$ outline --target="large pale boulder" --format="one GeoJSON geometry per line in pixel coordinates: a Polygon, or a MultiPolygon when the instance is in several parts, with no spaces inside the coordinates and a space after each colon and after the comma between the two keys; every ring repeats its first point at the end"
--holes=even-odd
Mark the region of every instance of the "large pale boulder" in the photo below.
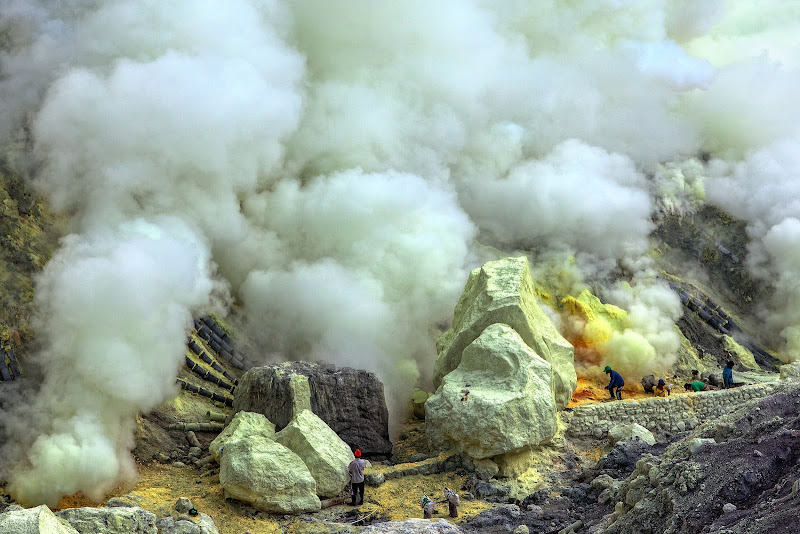
{"type": "Polygon", "coordinates": [[[59,518],[45,505],[41,505],[36,507],[26,509],[7,511],[0,515],[0,534],[78,534],[78,532],[64,520],[59,518]]]}
{"type": "Polygon", "coordinates": [[[556,407],[550,388],[552,377],[551,365],[536,354],[510,326],[498,323],[490,325],[464,351],[457,368],[445,376],[441,385],[426,403],[426,433],[433,449],[455,448],[475,459],[488,458],[534,445],[553,437],[557,430],[556,407]]]}
{"type": "Polygon", "coordinates": [[[520,257],[488,262],[471,272],[464,290],[455,308],[453,325],[437,339],[437,358],[434,370],[434,385],[438,387],[446,375],[459,366],[464,349],[469,345],[491,324],[500,323],[508,325],[515,330],[532,350],[552,366],[552,379],[549,385],[558,407],[566,407],[578,383],[574,365],[574,348],[561,334],[536,302],[535,289],[526,258],[520,257]]]}
{"type": "Polygon", "coordinates": [[[242,439],[246,439],[253,436],[261,436],[267,438],[271,438],[275,433],[275,425],[268,420],[264,415],[252,412],[241,411],[235,414],[229,423],[217,437],[213,440],[209,446],[209,451],[213,458],[219,463],[221,456],[221,451],[227,442],[242,439]]]}
{"type": "Polygon", "coordinates": [[[57,512],[57,516],[69,522],[71,526],[81,534],[157,534],[156,515],[139,507],[110,507],[103,508],[83,507],[81,508],[70,508],[57,512]]]}
{"type": "Polygon", "coordinates": [[[349,481],[348,466],[353,459],[353,453],[348,445],[323,421],[309,410],[303,410],[282,430],[273,436],[273,440],[289,449],[300,457],[307,467],[316,482],[317,495],[325,497],[337,497],[349,481]]]}
{"type": "Polygon", "coordinates": [[[353,449],[358,448],[366,455],[390,455],[392,450],[388,427],[388,411],[386,405],[383,385],[373,373],[346,367],[338,368],[332,364],[301,362],[286,363],[252,368],[240,378],[233,404],[234,411],[249,411],[264,414],[280,431],[298,414],[305,409],[310,410],[319,417],[353,449]]]}
{"type": "Polygon", "coordinates": [[[233,498],[249,503],[257,509],[272,513],[298,513],[319,511],[320,501],[316,494],[316,484],[308,469],[300,457],[287,448],[262,435],[253,437],[227,442],[221,460],[219,477],[226,498],[233,498]]]}

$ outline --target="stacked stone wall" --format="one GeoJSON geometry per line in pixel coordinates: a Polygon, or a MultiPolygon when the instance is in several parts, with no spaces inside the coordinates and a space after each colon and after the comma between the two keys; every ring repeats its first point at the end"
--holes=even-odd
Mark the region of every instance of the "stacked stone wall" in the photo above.
{"type": "Polygon", "coordinates": [[[750,400],[767,396],[778,388],[779,382],[772,382],[747,386],[731,389],[672,395],[667,397],[656,397],[639,400],[612,401],[578,406],[573,409],[569,421],[567,434],[573,437],[591,437],[600,439],[606,436],[610,428],[618,424],[638,423],[655,434],[681,432],[692,429],[703,421],[728,413],[750,400]]]}

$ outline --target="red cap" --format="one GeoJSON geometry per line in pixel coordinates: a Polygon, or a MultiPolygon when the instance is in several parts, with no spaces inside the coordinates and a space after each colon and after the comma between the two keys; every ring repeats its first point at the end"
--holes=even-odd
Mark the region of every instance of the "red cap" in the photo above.
{"type": "Polygon", "coordinates": [[[361,451],[358,449],[357,448],[354,452],[354,456],[357,457],[361,457],[361,451]]]}

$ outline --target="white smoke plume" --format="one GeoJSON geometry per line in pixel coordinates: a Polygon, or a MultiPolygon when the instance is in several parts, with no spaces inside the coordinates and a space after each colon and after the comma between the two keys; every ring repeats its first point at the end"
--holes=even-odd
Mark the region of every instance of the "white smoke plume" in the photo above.
{"type": "Polygon", "coordinates": [[[174,378],[185,347],[185,332],[192,320],[191,310],[206,304],[215,284],[211,278],[207,248],[181,221],[159,220],[156,224],[133,220],[109,231],[69,236],[43,273],[38,288],[37,300],[44,323],[38,325],[46,348],[37,356],[46,371],[40,394],[25,413],[34,412],[36,420],[17,423],[18,438],[33,438],[21,461],[9,475],[10,489],[21,503],[44,502],[54,507],[60,497],[82,490],[91,498],[98,499],[118,481],[131,479],[136,472],[130,453],[136,415],[155,406],[176,388],[174,378]]]}
{"type": "MultiPolygon", "coordinates": [[[[231,294],[260,333],[264,360],[319,358],[375,371],[396,394],[430,377],[437,325],[448,320],[470,267],[473,239],[505,249],[524,248],[550,268],[533,268],[572,289],[607,277],[617,264],[640,265],[655,212],[693,210],[706,191],[703,174],[686,162],[705,149],[718,159],[707,195],[757,226],[766,212],[745,209],[759,174],[751,159],[781,141],[796,147],[796,48],[779,2],[666,1],[488,2],[483,0],[282,2],[278,0],[62,0],[10,0],[0,5],[0,136],[25,140],[35,183],[72,222],[73,232],[40,279],[37,298],[42,307],[43,366],[61,361],[61,379],[95,393],[93,397],[43,388],[30,434],[14,450],[16,490],[30,502],[49,502],[77,489],[94,496],[130,472],[129,448],[134,415],[173,393],[171,375],[180,364],[189,317],[231,294]],[[751,193],[733,199],[715,191],[714,180],[752,181],[751,193]],[[72,275],[83,274],[86,306],[68,309],[59,303],[71,293],[72,275]],[[743,41],[745,15],[767,9],[783,16],[762,15],[743,41]],[[765,58],[743,53],[743,44],[757,42],[769,50],[765,58]],[[114,368],[127,369],[126,384],[105,385],[114,368]],[[105,464],[91,472],[82,468],[99,449],[105,464]],[[73,453],[60,459],[50,455],[56,442],[73,453]],[[766,78],[770,99],[755,99],[766,78]],[[97,318],[98,309],[122,319],[97,318]],[[157,341],[139,342],[145,332],[157,341]]],[[[631,314],[631,332],[646,342],[655,360],[669,358],[674,342],[665,334],[676,308],[652,277],[642,276],[619,301],[631,314]]],[[[762,239],[767,268],[790,273],[797,267],[785,253],[793,227],[779,220],[751,235],[762,239]]]]}

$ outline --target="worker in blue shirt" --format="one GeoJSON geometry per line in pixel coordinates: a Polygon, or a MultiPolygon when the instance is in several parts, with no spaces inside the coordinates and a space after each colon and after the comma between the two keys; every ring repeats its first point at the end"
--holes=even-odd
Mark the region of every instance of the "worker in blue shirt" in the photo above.
{"type": "Polygon", "coordinates": [[[728,361],[726,366],[723,370],[722,374],[723,380],[723,387],[726,389],[733,387],[733,379],[732,370],[734,365],[734,361],[728,361]]]}
{"type": "Polygon", "coordinates": [[[609,390],[611,400],[615,398],[615,388],[616,390],[616,399],[621,400],[621,390],[624,385],[624,381],[619,373],[613,370],[612,370],[610,366],[606,366],[604,370],[605,374],[610,374],[610,383],[604,388],[609,390]]]}

